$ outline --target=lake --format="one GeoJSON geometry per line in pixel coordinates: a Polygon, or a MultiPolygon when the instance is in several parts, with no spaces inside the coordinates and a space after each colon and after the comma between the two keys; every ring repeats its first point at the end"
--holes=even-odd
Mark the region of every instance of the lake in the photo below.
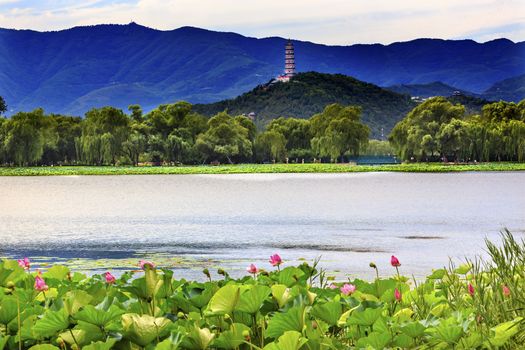
{"type": "Polygon", "coordinates": [[[124,259],[124,266],[131,269],[139,258],[153,258],[174,269],[179,277],[202,278],[201,269],[223,266],[234,275],[240,275],[250,262],[269,269],[268,256],[278,252],[288,264],[321,257],[321,265],[341,278],[345,276],[371,277],[374,272],[367,266],[372,260],[378,265],[381,275],[395,272],[388,262],[392,253],[402,261],[401,272],[420,276],[447,264],[450,256],[460,263],[462,257],[483,254],[485,238],[498,240],[500,230],[506,227],[519,237],[525,235],[525,172],[481,172],[440,174],[397,173],[305,174],[102,176],[22,177],[0,177],[0,255],[16,258],[28,256],[39,262],[54,261],[67,261],[74,266],[99,272],[105,268],[100,264],[89,267],[89,259],[124,259]]]}

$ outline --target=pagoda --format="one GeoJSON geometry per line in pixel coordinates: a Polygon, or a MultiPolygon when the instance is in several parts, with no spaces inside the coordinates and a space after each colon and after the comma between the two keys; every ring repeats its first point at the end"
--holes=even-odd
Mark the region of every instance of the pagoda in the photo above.
{"type": "Polygon", "coordinates": [[[294,48],[293,44],[291,40],[288,40],[286,45],[285,48],[285,65],[284,74],[281,75],[277,77],[277,80],[283,82],[288,82],[296,74],[296,70],[294,52],[294,48]]]}

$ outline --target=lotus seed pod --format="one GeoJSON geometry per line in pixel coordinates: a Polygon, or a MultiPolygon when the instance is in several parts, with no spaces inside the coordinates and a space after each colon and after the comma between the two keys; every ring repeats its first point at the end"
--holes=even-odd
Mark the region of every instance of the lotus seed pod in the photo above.
{"type": "Polygon", "coordinates": [[[245,330],[242,332],[242,336],[245,338],[249,338],[250,337],[250,333],[249,330],[245,330]]]}
{"type": "Polygon", "coordinates": [[[230,320],[231,318],[232,317],[228,314],[225,314],[224,317],[225,320],[230,320]]]}
{"type": "Polygon", "coordinates": [[[72,350],[79,350],[79,348],[76,344],[72,344],[71,347],[72,350]]]}
{"type": "Polygon", "coordinates": [[[185,317],[185,314],[182,312],[178,312],[177,315],[178,318],[181,319],[185,317]]]}
{"type": "Polygon", "coordinates": [[[376,269],[377,267],[375,263],[374,262],[370,262],[369,266],[372,268],[376,269]]]}
{"type": "Polygon", "coordinates": [[[6,286],[8,287],[6,288],[13,289],[15,288],[15,285],[13,281],[8,281],[6,286]]]}

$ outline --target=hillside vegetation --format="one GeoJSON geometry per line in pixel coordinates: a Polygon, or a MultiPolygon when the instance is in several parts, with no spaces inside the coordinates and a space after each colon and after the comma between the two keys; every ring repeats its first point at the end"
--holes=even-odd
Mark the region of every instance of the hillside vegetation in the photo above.
{"type": "Polygon", "coordinates": [[[363,82],[353,78],[338,74],[333,75],[311,72],[298,74],[290,83],[277,83],[273,85],[261,85],[252,90],[233,99],[206,105],[194,105],[194,111],[210,116],[222,111],[235,115],[255,112],[257,117],[264,122],[274,118],[283,117],[307,118],[322,111],[327,104],[338,103],[344,105],[356,105],[362,108],[363,121],[371,128],[373,136],[378,137],[383,127],[384,133],[388,133],[394,125],[416,105],[408,96],[398,94],[384,89],[372,84],[363,82]]]}

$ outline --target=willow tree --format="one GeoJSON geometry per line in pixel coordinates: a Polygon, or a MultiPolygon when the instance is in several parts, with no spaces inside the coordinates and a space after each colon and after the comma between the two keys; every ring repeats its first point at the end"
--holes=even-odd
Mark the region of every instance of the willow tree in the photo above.
{"type": "Polygon", "coordinates": [[[279,161],[283,159],[286,155],[286,139],[283,134],[277,131],[273,130],[269,130],[259,134],[255,141],[255,145],[257,160],[262,161],[279,161]]]}
{"type": "Polygon", "coordinates": [[[122,110],[111,107],[105,107],[98,109],[93,109],[87,112],[82,127],[82,133],[80,138],[80,142],[83,160],[91,164],[101,165],[104,164],[116,164],[117,160],[123,153],[122,145],[127,139],[130,131],[129,124],[129,118],[124,114],[122,110]]]}
{"type": "Polygon", "coordinates": [[[25,166],[30,165],[34,165],[40,161],[44,150],[44,145],[46,141],[44,136],[45,130],[49,126],[42,109],[37,109],[31,112],[21,112],[16,114],[9,120],[2,124],[5,129],[4,140],[4,144],[7,162],[11,162],[17,165],[25,166]]]}
{"type": "Polygon", "coordinates": [[[250,129],[244,126],[244,119],[234,118],[229,115],[225,112],[221,112],[208,120],[208,130],[197,137],[196,148],[207,160],[226,160],[231,164],[234,160],[241,161],[250,160],[253,153],[253,145],[250,139],[250,129]]]}
{"type": "Polygon", "coordinates": [[[359,155],[360,150],[363,150],[367,146],[370,129],[360,121],[361,113],[360,107],[354,106],[349,106],[345,107],[338,104],[331,104],[325,108],[323,112],[315,115],[310,119],[310,123],[312,135],[311,144],[313,152],[321,157],[329,157],[336,162],[339,157],[343,163],[345,154],[349,153],[355,156],[359,155]]]}
{"type": "Polygon", "coordinates": [[[463,119],[465,112],[464,106],[460,105],[454,105],[442,97],[436,97],[427,100],[410,111],[401,121],[397,123],[390,134],[389,139],[399,156],[404,159],[409,159],[413,157],[420,160],[432,157],[436,154],[441,154],[442,150],[438,147],[440,142],[439,135],[442,125],[447,124],[454,119],[459,120],[463,119]]]}

